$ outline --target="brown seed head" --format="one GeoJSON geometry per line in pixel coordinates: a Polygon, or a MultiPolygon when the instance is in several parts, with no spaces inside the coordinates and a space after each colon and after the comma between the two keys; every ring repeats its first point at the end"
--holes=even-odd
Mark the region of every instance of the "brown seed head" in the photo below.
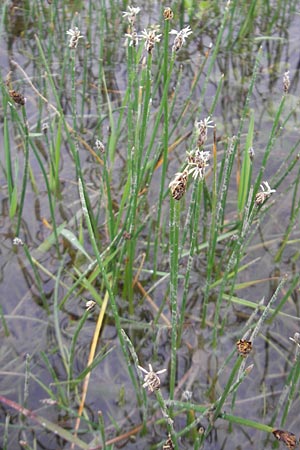
{"type": "Polygon", "coordinates": [[[175,179],[170,182],[169,186],[172,196],[175,200],[180,200],[184,195],[186,191],[187,185],[188,175],[187,171],[183,171],[175,174],[175,179]]]}
{"type": "Polygon", "coordinates": [[[164,20],[172,20],[174,16],[173,12],[170,7],[166,7],[168,8],[165,8],[163,14],[164,20]]]}
{"type": "Polygon", "coordinates": [[[239,339],[236,344],[238,352],[240,356],[245,357],[252,351],[252,343],[253,342],[242,339],[239,339]]]}
{"type": "Polygon", "coordinates": [[[283,442],[288,448],[292,450],[296,448],[297,442],[297,440],[295,434],[292,433],[287,431],[277,429],[278,430],[274,429],[276,430],[273,430],[273,434],[276,438],[278,440],[283,442]]]}
{"type": "Polygon", "coordinates": [[[288,72],[287,70],[284,74],[283,79],[283,90],[285,94],[287,94],[289,90],[290,86],[289,70],[288,72]]]}
{"type": "Polygon", "coordinates": [[[171,438],[171,435],[169,434],[168,438],[164,445],[163,446],[163,450],[173,450],[175,448],[173,442],[171,438]]]}
{"type": "Polygon", "coordinates": [[[12,89],[13,90],[9,90],[9,95],[16,104],[23,106],[25,105],[25,97],[20,93],[12,89]]]}

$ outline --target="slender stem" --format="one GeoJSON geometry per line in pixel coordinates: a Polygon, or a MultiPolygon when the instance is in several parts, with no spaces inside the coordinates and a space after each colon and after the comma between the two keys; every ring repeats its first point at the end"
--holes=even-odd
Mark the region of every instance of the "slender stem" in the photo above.
{"type": "Polygon", "coordinates": [[[179,259],[179,230],[180,208],[180,203],[172,198],[170,200],[170,291],[171,313],[171,323],[172,327],[171,332],[171,357],[170,380],[170,399],[174,399],[175,381],[176,383],[177,343],[178,315],[177,297],[178,293],[178,281],[179,259]]]}
{"type": "Polygon", "coordinates": [[[24,138],[24,168],[23,175],[21,192],[21,196],[19,206],[18,217],[16,229],[16,236],[19,236],[21,225],[22,216],[24,205],[26,189],[27,185],[29,165],[29,135],[28,124],[25,106],[22,106],[22,111],[24,126],[23,124],[24,138]]]}

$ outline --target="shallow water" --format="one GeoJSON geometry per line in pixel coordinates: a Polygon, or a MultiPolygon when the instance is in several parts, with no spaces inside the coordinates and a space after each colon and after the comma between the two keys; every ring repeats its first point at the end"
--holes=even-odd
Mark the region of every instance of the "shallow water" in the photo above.
{"type": "MultiPolygon", "coordinates": [[[[65,240],[66,257],[63,262],[58,260],[54,245],[45,250],[40,246],[50,234],[46,221],[50,220],[47,192],[41,172],[34,155],[30,154],[32,177],[37,184],[28,183],[20,237],[27,243],[31,254],[49,272],[39,271],[49,310],[45,307],[30,266],[22,247],[12,247],[15,225],[9,217],[8,196],[4,152],[1,152],[0,229],[2,245],[0,257],[1,305],[10,336],[1,327],[0,370],[0,393],[22,404],[24,397],[25,357],[30,354],[30,371],[35,377],[30,380],[28,407],[67,428],[70,420],[67,407],[64,416],[56,406],[49,407],[40,401],[48,396],[35,380],[40,379],[47,387],[54,381],[40,352],[45,353],[59,381],[66,381],[66,372],[57,348],[55,324],[59,324],[64,345],[70,346],[79,319],[84,313],[84,297],[71,297],[55,318],[53,310],[55,283],[52,276],[64,265],[63,279],[68,287],[71,279],[69,272],[76,257],[65,240]]],[[[255,32],[236,41],[231,48],[223,47],[215,64],[203,102],[201,117],[207,117],[221,74],[224,74],[224,83],[213,117],[217,127],[218,151],[223,152],[222,142],[236,134],[256,56],[252,49],[262,47],[262,60],[249,107],[255,111],[255,156],[252,175],[257,176],[276,112],[282,96],[282,78],[285,71],[290,70],[291,85],[283,118],[295,107],[293,113],[275,141],[264,179],[279,179],[276,174],[286,153],[299,139],[298,99],[299,95],[299,39],[300,15],[294,11],[288,14],[282,6],[281,14],[273,25],[271,36],[264,33],[269,17],[256,17],[255,32]]],[[[46,49],[48,40],[54,40],[57,53],[50,59],[55,81],[60,84],[63,63],[66,63],[61,100],[66,114],[71,119],[69,62],[64,60],[65,32],[72,20],[75,7],[79,14],[82,32],[87,35],[88,6],[80,2],[67,4],[55,25],[56,33],[49,32],[52,6],[37,1],[35,14],[43,10],[50,23],[41,23],[19,6],[6,16],[1,36],[0,69],[3,80],[12,69],[14,82],[27,98],[26,109],[31,132],[40,133],[35,139],[42,159],[47,167],[47,146],[40,130],[40,121],[51,123],[53,115],[40,104],[36,94],[11,61],[16,61],[50,101],[54,100],[44,84],[43,71],[38,57],[34,34],[38,35],[46,49]]],[[[192,391],[194,401],[202,404],[218,398],[227,380],[228,370],[223,371],[209,399],[207,392],[215,375],[234,346],[249,314],[249,309],[225,304],[222,314],[227,315],[227,321],[216,352],[211,347],[212,326],[201,331],[200,324],[202,292],[205,274],[205,261],[201,254],[194,261],[184,334],[184,344],[178,351],[178,400],[184,390],[192,391]]],[[[278,316],[273,322],[266,324],[256,344],[253,359],[255,367],[248,382],[241,384],[234,414],[269,423],[283,387],[286,355],[292,361],[295,349],[287,338],[299,330],[299,289],[291,295],[283,311],[290,316],[278,316]]],[[[294,224],[291,237],[296,242],[287,246],[280,262],[275,265],[274,258],[289,221],[293,193],[288,189],[299,170],[297,165],[272,198],[276,206],[271,208],[253,237],[243,264],[260,258],[238,277],[238,283],[263,280],[234,292],[239,297],[256,302],[271,298],[277,278],[287,273],[291,277],[299,272],[299,221],[294,224]]],[[[93,372],[86,403],[90,420],[97,422],[97,411],[103,411],[108,438],[116,436],[110,417],[117,421],[122,431],[127,431],[140,423],[141,419],[114,328],[112,314],[108,312],[99,350],[114,348],[93,372]]],[[[129,318],[120,287],[118,302],[123,327],[133,342],[143,366],[155,359],[155,368],[168,367],[170,351],[170,332],[163,322],[157,330],[151,323],[156,313],[136,295],[134,323],[129,318]]],[[[213,27],[218,12],[212,8],[191,18],[193,37],[179,55],[177,65],[182,64],[183,79],[177,109],[183,103],[210,43],[215,41],[218,29],[213,27]]],[[[122,3],[115,2],[115,13],[107,9],[108,18],[113,25],[104,51],[106,80],[114,109],[120,107],[121,95],[126,85],[125,51],[123,35],[126,29],[121,20],[122,3]]],[[[108,119],[104,116],[100,127],[98,122],[97,87],[98,79],[99,27],[91,24],[92,45],[90,54],[88,91],[83,105],[82,136],[92,148],[100,129],[104,142],[109,136],[108,119]]],[[[60,193],[55,212],[57,224],[67,223],[70,230],[76,230],[81,218],[80,206],[73,162],[67,142],[63,140],[61,148],[60,193]]],[[[230,433],[226,422],[220,422],[203,448],[216,450],[238,448],[246,449],[271,448],[274,439],[251,429],[245,431],[237,427],[230,433]]],[[[84,177],[89,187],[92,204],[97,208],[102,171],[86,148],[79,147],[84,177]]],[[[97,316],[96,312],[91,315],[79,337],[74,365],[74,374],[79,374],[85,367],[97,316]]],[[[112,191],[117,199],[124,183],[123,167],[127,149],[122,138],[118,147],[112,191]]],[[[8,121],[12,159],[18,160],[20,185],[24,160],[18,129],[10,117],[8,121]]],[[[123,447],[129,449],[148,448],[166,437],[159,427],[145,437],[128,440],[123,447]]],[[[62,440],[35,428],[38,449],[69,448],[62,440]]],[[[139,25],[141,29],[157,21],[158,3],[153,1],[146,12],[142,2],[135,3],[143,9],[139,25]]],[[[188,140],[170,155],[168,178],[177,171],[189,144],[188,140]]],[[[294,400],[287,429],[297,432],[299,428],[299,400],[294,400]]],[[[159,185],[151,184],[144,210],[151,215],[158,194],[159,185]]],[[[232,179],[232,197],[228,199],[227,219],[234,220],[236,213],[236,180],[232,179]]],[[[169,283],[168,279],[155,288],[155,297],[158,307],[164,299],[169,283]]],[[[8,449],[18,448],[19,429],[9,431],[8,449]]],[[[141,233],[139,252],[146,251],[151,225],[141,233]]],[[[190,107],[196,109],[201,98],[201,78],[190,107]]],[[[84,63],[84,52],[79,48],[76,69],[80,77],[84,63]]],[[[191,131],[193,124],[186,123],[175,133],[177,137],[191,131]]],[[[213,295],[209,307],[208,318],[213,324],[214,302],[213,295]]],[[[168,376],[162,376],[163,395],[167,396],[168,376]]],[[[167,270],[167,256],[162,253],[160,270],[167,270]]],[[[61,285],[57,293],[60,300],[65,295],[67,288],[61,285]]],[[[152,279],[144,275],[145,288],[152,286],[152,279]]],[[[175,428],[184,426],[183,417],[176,419],[175,428]]],[[[17,426],[20,417],[13,411],[12,422],[17,426]]],[[[193,448],[191,441],[183,440],[183,448],[193,448]]],[[[227,249],[223,242],[218,248],[220,255],[227,249]]],[[[2,422],[8,410],[3,407],[0,413],[2,422]]],[[[101,209],[98,223],[103,223],[105,218],[101,209]]],[[[170,321],[169,304],[163,310],[170,321]]],[[[86,432],[84,438],[89,442],[93,433],[86,432]]],[[[160,98],[158,93],[152,104],[158,106],[160,98]]],[[[245,144],[247,124],[240,144],[245,144]]],[[[77,95],[80,106],[82,94],[78,87],[77,95]]],[[[79,404],[75,394],[71,406],[79,404]]],[[[103,111],[108,110],[103,94],[103,111]]],[[[163,215],[168,222],[167,205],[163,215]]],[[[181,262],[183,272],[186,263],[184,257],[181,262]]],[[[147,261],[147,268],[152,269],[151,261],[147,261]]],[[[3,109],[0,113],[3,131],[3,109]]],[[[188,11],[183,20],[188,24],[188,11]]],[[[26,439],[31,440],[29,428],[26,439]]],[[[103,243],[107,237],[103,230],[103,243]]],[[[3,132],[0,141],[3,149],[3,132]]]]}

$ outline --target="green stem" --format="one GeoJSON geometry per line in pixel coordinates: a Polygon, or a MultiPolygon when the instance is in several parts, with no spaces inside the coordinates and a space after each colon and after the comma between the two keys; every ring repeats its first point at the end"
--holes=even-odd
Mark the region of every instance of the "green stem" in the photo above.
{"type": "Polygon", "coordinates": [[[20,231],[21,223],[24,204],[27,184],[29,165],[29,137],[28,124],[25,106],[22,106],[22,111],[24,124],[23,129],[25,137],[24,142],[24,169],[22,183],[21,196],[19,206],[18,217],[16,229],[16,235],[18,238],[20,231]]]}
{"type": "Polygon", "coordinates": [[[171,323],[172,327],[171,334],[171,357],[170,380],[170,399],[174,399],[174,395],[176,376],[176,360],[177,347],[178,311],[177,306],[178,284],[179,256],[179,230],[180,208],[180,203],[172,198],[170,200],[170,291],[171,313],[171,323]]]}

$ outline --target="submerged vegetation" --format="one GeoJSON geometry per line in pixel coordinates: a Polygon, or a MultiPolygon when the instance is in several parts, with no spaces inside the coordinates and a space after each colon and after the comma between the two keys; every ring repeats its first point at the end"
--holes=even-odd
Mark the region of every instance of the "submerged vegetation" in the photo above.
{"type": "Polygon", "coordinates": [[[135,2],[134,7],[125,0],[78,2],[5,0],[1,6],[0,25],[1,50],[0,69],[2,99],[1,112],[2,145],[1,172],[3,262],[2,277],[0,374],[1,432],[3,449],[79,448],[84,449],[140,448],[187,449],[271,448],[276,439],[291,450],[299,444],[299,317],[299,246],[300,178],[297,86],[299,70],[289,59],[289,30],[297,19],[297,1],[216,1],[135,2]]]}

